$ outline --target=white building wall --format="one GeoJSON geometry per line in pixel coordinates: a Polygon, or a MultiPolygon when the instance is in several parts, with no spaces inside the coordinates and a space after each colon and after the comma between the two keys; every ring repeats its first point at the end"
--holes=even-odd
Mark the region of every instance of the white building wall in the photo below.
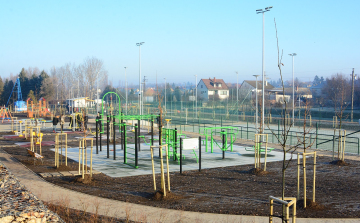
{"type": "Polygon", "coordinates": [[[208,94],[209,91],[208,90],[206,86],[202,80],[201,79],[197,87],[197,91],[198,97],[204,100],[208,100],[209,99],[208,94]]]}

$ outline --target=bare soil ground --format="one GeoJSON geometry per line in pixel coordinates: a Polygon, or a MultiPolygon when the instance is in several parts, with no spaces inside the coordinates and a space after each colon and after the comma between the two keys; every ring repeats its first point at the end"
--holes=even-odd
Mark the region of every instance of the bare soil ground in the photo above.
{"type": "MultiPolygon", "coordinates": [[[[187,171],[182,174],[176,172],[171,174],[171,191],[165,199],[160,192],[154,192],[153,187],[152,175],[148,175],[119,178],[112,178],[102,174],[94,175],[91,182],[85,183],[79,182],[73,177],[62,177],[44,178],[48,181],[63,187],[89,194],[122,201],[158,207],[181,210],[213,213],[268,216],[269,212],[269,196],[281,196],[281,162],[267,163],[267,173],[253,169],[253,165],[236,166],[211,169],[205,169],[200,172],[196,171],[187,171]]],[[[340,162],[333,162],[330,156],[318,156],[316,170],[316,203],[308,202],[308,208],[303,208],[303,200],[298,202],[297,216],[310,218],[356,218],[360,216],[360,205],[358,197],[360,193],[360,161],[345,159],[346,165],[340,162]]],[[[25,148],[19,147],[9,147],[4,149],[36,173],[60,171],[54,168],[54,152],[50,151],[51,146],[43,147],[44,163],[38,162],[33,166],[33,159],[27,153],[25,148]]],[[[297,182],[296,178],[297,168],[296,160],[293,160],[286,172],[286,197],[296,197],[296,190],[297,182]]],[[[312,164],[313,160],[310,156],[307,160],[307,198],[312,199],[312,164]]],[[[61,167],[61,170],[77,170],[77,163],[69,159],[69,167],[61,167]]],[[[13,140],[2,140],[0,144],[5,145],[12,145],[13,140]]],[[[278,215],[281,210],[279,205],[274,208],[278,215]]],[[[45,140],[54,140],[54,136],[46,136],[45,140]]],[[[160,188],[160,176],[157,175],[158,188],[160,188]]],[[[301,185],[300,199],[303,199],[302,184],[301,185]]],[[[70,141],[77,134],[69,134],[70,141]]],[[[74,146],[79,145],[74,141],[74,146]]]]}

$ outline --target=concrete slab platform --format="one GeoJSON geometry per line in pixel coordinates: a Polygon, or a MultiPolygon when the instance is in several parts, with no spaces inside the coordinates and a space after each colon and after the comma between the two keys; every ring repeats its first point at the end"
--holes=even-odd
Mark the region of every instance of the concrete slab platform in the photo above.
{"type": "Polygon", "coordinates": [[[44,178],[48,177],[52,177],[52,174],[48,173],[40,173],[39,175],[43,177],[44,178]]]}
{"type": "MultiPolygon", "coordinates": [[[[109,144],[109,158],[107,158],[107,146],[102,146],[102,151],[96,154],[96,147],[93,148],[93,169],[103,173],[111,177],[120,177],[141,175],[152,174],[152,166],[151,161],[150,146],[142,142],[138,154],[138,168],[136,169],[132,166],[128,164],[135,164],[133,160],[134,155],[128,154],[127,160],[127,164],[124,163],[124,151],[122,150],[120,145],[116,145],[116,158],[114,161],[113,153],[114,155],[113,146],[109,144]]],[[[215,146],[212,154],[209,147],[207,152],[205,152],[205,146],[202,147],[202,158],[201,163],[202,169],[241,165],[254,164],[254,152],[245,150],[243,146],[234,145],[232,153],[229,148],[225,153],[225,159],[222,159],[222,150],[215,146]]],[[[199,149],[191,150],[183,150],[183,171],[196,170],[200,167],[195,156],[199,157],[199,149]]],[[[281,161],[283,153],[279,152],[273,151],[267,154],[267,162],[281,161]]],[[[68,157],[78,162],[79,154],[79,148],[68,148],[68,157]]],[[[180,171],[180,166],[178,161],[174,161],[171,156],[169,159],[169,168],[171,172],[176,172],[180,171]]],[[[156,173],[160,173],[160,166],[159,149],[154,149],[154,160],[156,173]]],[[[128,151],[134,152],[135,144],[128,144],[128,151]]],[[[90,165],[90,150],[88,147],[87,156],[88,165],[90,165]]],[[[264,163],[264,158],[262,158],[260,162],[264,163]]],[[[287,159],[289,159],[291,155],[287,155],[287,159]]],[[[166,166],[166,161],[164,158],[164,163],[166,166]]]]}
{"type": "Polygon", "coordinates": [[[68,171],[64,171],[62,172],[58,172],[63,176],[73,176],[73,174],[72,174],[68,171]]]}
{"type": "Polygon", "coordinates": [[[54,177],[59,177],[63,175],[58,172],[51,172],[53,173],[49,173],[54,177]]]}
{"type": "Polygon", "coordinates": [[[79,172],[77,171],[68,171],[69,173],[75,176],[75,175],[79,175],[79,172]]]}

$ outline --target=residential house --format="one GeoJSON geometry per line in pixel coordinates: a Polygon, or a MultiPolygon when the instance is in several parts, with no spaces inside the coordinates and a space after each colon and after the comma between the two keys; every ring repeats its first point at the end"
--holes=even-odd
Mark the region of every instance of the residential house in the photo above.
{"type": "Polygon", "coordinates": [[[155,99],[156,93],[154,89],[153,88],[149,88],[145,91],[144,96],[144,102],[153,102],[157,99],[155,99]]]}
{"type": "Polygon", "coordinates": [[[201,79],[198,84],[197,87],[197,94],[199,98],[205,101],[209,100],[210,99],[219,99],[221,100],[229,98],[229,89],[228,87],[223,80],[224,79],[216,79],[214,76],[214,79],[208,78],[210,79],[201,79]]]}
{"type": "MultiPolygon", "coordinates": [[[[246,95],[251,92],[251,97],[254,99],[256,96],[256,87],[259,95],[260,95],[262,91],[262,81],[258,80],[257,83],[257,88],[256,85],[256,81],[250,80],[245,80],[241,85],[240,89],[242,92],[242,94],[246,94],[246,95]]],[[[268,92],[274,89],[274,86],[270,84],[270,83],[266,81],[265,84],[265,96],[270,94],[268,92]]]]}

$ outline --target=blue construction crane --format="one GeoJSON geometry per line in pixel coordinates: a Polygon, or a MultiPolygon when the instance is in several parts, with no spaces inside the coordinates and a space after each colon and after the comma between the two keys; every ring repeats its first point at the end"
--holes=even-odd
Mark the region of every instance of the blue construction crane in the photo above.
{"type": "Polygon", "coordinates": [[[20,83],[20,79],[18,78],[17,78],[11,93],[8,100],[6,104],[6,108],[7,107],[12,95],[15,90],[16,85],[17,87],[16,91],[17,93],[17,101],[14,103],[17,109],[17,111],[25,111],[27,106],[26,105],[25,101],[23,101],[22,96],[20,83]]]}

